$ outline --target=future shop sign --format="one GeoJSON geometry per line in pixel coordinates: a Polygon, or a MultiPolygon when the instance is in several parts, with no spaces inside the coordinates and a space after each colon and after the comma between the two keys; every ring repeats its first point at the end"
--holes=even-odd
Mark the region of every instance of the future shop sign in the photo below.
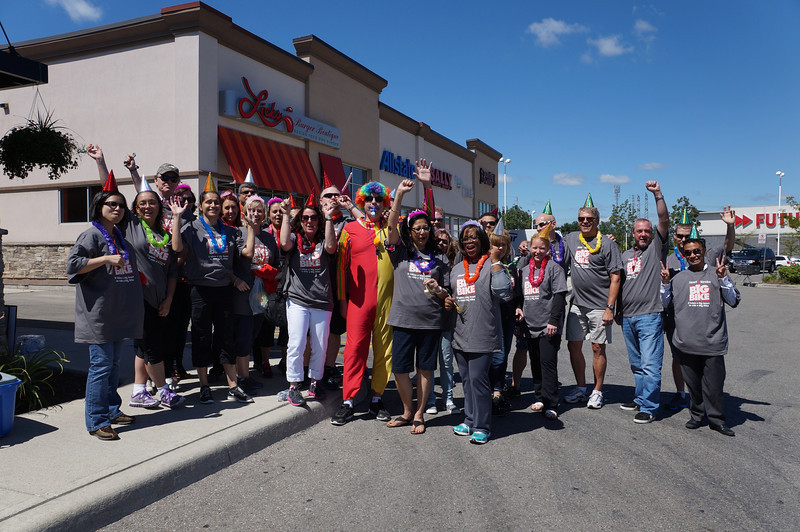
{"type": "MultiPolygon", "coordinates": [[[[800,212],[789,213],[783,212],[780,213],[776,212],[768,213],[761,212],[754,214],[756,230],[763,227],[772,228],[776,228],[778,217],[780,214],[780,224],[782,228],[787,226],[787,219],[790,218],[800,219],[800,212]]],[[[739,227],[744,228],[751,224],[754,220],[749,217],[745,214],[740,215],[736,214],[735,217],[735,227],[739,227]]]]}

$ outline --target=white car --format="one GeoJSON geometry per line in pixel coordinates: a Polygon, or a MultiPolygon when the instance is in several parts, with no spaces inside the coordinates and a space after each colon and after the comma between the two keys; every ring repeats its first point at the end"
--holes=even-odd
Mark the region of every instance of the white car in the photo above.
{"type": "Polygon", "coordinates": [[[797,264],[796,259],[794,261],[792,258],[788,258],[785,256],[780,256],[780,255],[775,257],[775,265],[776,267],[785,266],[790,266],[794,264],[797,264]]]}

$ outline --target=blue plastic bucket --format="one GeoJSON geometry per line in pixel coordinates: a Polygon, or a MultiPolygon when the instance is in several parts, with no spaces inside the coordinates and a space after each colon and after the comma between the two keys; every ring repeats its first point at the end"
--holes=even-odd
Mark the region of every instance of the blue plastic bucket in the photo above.
{"type": "Polygon", "coordinates": [[[0,437],[4,436],[10,432],[13,426],[14,418],[15,406],[17,389],[21,382],[18,378],[8,374],[0,373],[0,437]]]}

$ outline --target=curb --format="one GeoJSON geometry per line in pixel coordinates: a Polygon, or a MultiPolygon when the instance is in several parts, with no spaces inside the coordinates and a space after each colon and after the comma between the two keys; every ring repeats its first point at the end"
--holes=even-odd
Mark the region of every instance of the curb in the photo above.
{"type": "Polygon", "coordinates": [[[0,522],[0,528],[10,530],[93,530],[111,523],[191,484],[223,469],[287,437],[302,431],[331,416],[341,403],[336,397],[330,397],[323,402],[308,401],[308,409],[292,407],[288,403],[192,441],[156,457],[148,459],[111,474],[98,481],[84,485],[41,502],[0,522]]]}

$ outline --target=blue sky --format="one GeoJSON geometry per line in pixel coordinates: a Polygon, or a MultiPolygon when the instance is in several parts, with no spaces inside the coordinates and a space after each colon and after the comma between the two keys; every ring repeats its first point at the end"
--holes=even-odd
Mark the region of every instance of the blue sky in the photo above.
{"type": "MultiPolygon", "coordinates": [[[[589,192],[605,217],[613,203],[613,184],[621,184],[621,199],[640,193],[644,202],[646,179],[659,179],[669,206],[681,195],[687,195],[700,210],[719,210],[724,205],[777,204],[777,170],[784,171],[783,194],[800,196],[800,75],[797,58],[800,47],[800,2],[795,0],[630,2],[560,1],[478,2],[474,1],[338,2],[304,1],[300,10],[297,2],[211,1],[206,3],[232,17],[234,22],[286,50],[293,51],[292,38],[312,33],[388,80],[382,101],[460,143],[477,136],[512,160],[508,167],[508,203],[540,211],[549,198],[559,221],[572,220],[589,192]]],[[[1,3],[0,18],[13,43],[153,14],[174,1],[27,0],[1,3]]]]}

